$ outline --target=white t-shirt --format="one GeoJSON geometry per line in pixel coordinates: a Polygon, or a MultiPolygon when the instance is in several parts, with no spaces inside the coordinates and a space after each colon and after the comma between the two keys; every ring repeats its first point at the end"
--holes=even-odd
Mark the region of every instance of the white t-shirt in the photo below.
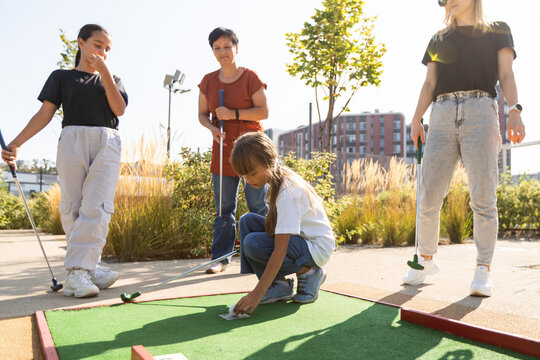
{"type": "MultiPolygon", "coordinates": [[[[320,198],[310,195],[305,191],[294,184],[291,180],[286,179],[281,187],[276,201],[277,215],[275,234],[285,234],[298,235],[306,240],[311,255],[316,264],[320,267],[324,266],[328,262],[331,255],[335,248],[335,239],[331,227],[320,198]]],[[[299,177],[300,181],[305,181],[299,177]]]]}

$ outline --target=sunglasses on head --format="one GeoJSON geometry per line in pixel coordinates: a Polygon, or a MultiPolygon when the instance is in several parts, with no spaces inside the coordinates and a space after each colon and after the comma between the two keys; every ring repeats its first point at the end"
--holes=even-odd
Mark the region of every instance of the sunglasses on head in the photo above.
{"type": "Polygon", "coordinates": [[[438,0],[438,2],[439,6],[443,7],[447,5],[448,0],[438,0]]]}

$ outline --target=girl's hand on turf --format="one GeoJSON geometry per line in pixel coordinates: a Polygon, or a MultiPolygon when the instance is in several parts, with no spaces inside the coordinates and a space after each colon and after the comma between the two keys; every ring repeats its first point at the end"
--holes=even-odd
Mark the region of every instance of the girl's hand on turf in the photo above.
{"type": "Polygon", "coordinates": [[[101,74],[106,71],[108,71],[108,69],[104,58],[100,56],[95,54],[91,54],[89,61],[92,67],[96,70],[101,74]]]}
{"type": "Polygon", "coordinates": [[[260,295],[254,291],[252,291],[246,295],[247,296],[242,297],[236,305],[233,311],[236,314],[246,314],[244,313],[250,314],[254,311],[259,304],[264,294],[260,295]]]}
{"type": "Polygon", "coordinates": [[[222,106],[215,109],[217,117],[221,120],[235,120],[236,118],[236,114],[234,110],[229,109],[226,107],[224,106],[222,106]]]}
{"type": "Polygon", "coordinates": [[[16,166],[15,162],[17,158],[19,149],[19,147],[12,144],[9,144],[6,146],[8,150],[3,150],[2,148],[1,155],[3,160],[9,165],[13,166],[16,171],[16,166]]]}
{"type": "MultiPolygon", "coordinates": [[[[213,140],[218,143],[220,142],[220,137],[222,137],[224,141],[225,140],[226,136],[226,134],[224,131],[222,134],[219,127],[213,127],[209,130],[212,132],[213,140]]],[[[226,146],[225,142],[223,144],[223,146],[226,146]]]]}

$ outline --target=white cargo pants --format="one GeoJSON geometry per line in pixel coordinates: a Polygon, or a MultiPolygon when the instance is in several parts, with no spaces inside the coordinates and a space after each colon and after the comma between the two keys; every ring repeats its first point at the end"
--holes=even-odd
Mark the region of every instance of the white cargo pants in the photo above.
{"type": "Polygon", "coordinates": [[[60,211],[63,228],[66,234],[67,246],[67,252],[65,258],[65,268],[69,270],[77,268],[93,271],[101,258],[102,249],[105,245],[109,222],[114,209],[114,198],[119,175],[121,148],[121,141],[117,130],[104,127],[69,126],[62,129],[58,145],[56,166],[58,170],[61,193],[60,211]]]}

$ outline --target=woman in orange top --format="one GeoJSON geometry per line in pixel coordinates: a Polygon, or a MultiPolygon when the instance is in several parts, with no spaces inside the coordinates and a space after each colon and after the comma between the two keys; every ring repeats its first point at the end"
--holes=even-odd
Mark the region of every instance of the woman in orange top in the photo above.
{"type": "MultiPolygon", "coordinates": [[[[244,133],[264,130],[259,121],[268,118],[268,110],[265,92],[266,86],[255,72],[244,67],[239,67],[236,63],[236,56],[238,52],[238,38],[232,30],[220,27],[213,30],[209,36],[209,43],[217,60],[220,64],[220,69],[204,76],[199,86],[200,91],[199,100],[199,122],[212,133],[213,140],[211,170],[215,200],[217,209],[214,224],[214,233],[212,249],[212,260],[232,252],[236,238],[236,225],[235,220],[238,188],[240,177],[232,169],[229,160],[235,140],[244,133]],[[223,163],[222,184],[221,217],[219,213],[220,202],[219,185],[220,170],[219,166],[220,150],[220,137],[223,137],[223,163]],[[220,106],[220,90],[224,91],[224,105],[220,106]],[[223,135],[220,130],[220,120],[223,120],[223,135]]],[[[244,182],[244,189],[249,211],[266,216],[268,209],[265,199],[267,186],[257,189],[244,182]]],[[[230,259],[226,259],[207,269],[206,273],[218,273],[224,270],[230,259]]]]}

